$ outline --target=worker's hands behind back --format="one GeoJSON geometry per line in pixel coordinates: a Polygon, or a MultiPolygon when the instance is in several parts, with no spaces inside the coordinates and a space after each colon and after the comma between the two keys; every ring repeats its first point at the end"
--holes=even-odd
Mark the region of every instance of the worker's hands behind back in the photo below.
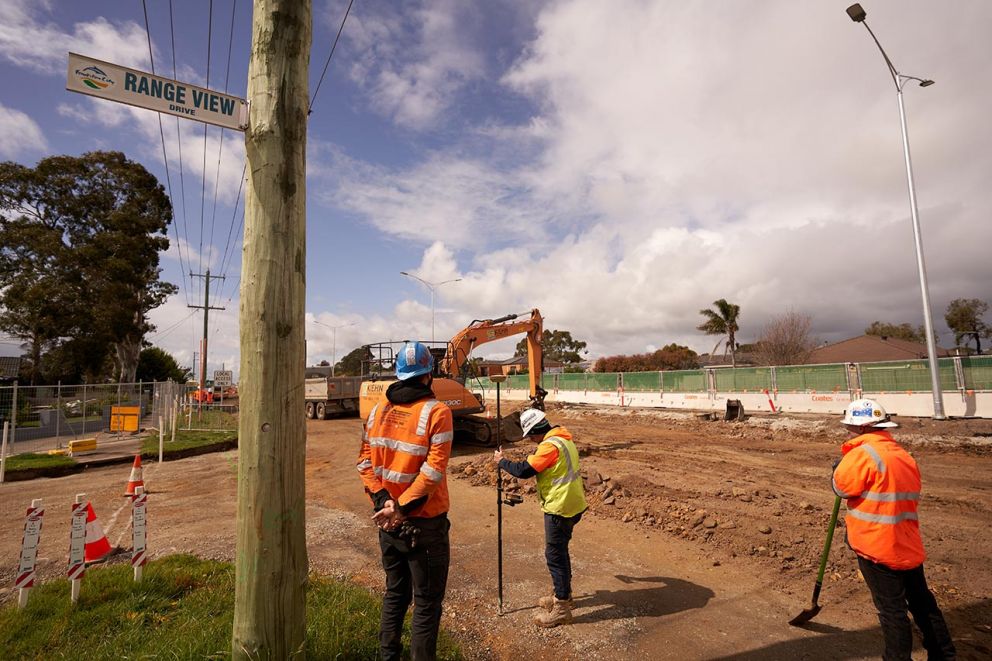
{"type": "Polygon", "coordinates": [[[393,500],[387,500],[382,509],[376,512],[372,517],[373,522],[381,529],[388,531],[394,531],[406,517],[401,513],[393,500]]]}

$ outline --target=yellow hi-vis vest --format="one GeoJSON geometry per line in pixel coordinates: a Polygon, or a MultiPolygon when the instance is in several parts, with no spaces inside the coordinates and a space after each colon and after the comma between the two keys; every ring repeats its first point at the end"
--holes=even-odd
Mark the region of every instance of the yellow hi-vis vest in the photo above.
{"type": "Polygon", "coordinates": [[[561,430],[567,435],[567,431],[555,428],[544,437],[543,442],[548,442],[554,445],[558,451],[558,458],[555,464],[537,474],[537,491],[544,512],[567,517],[572,517],[587,510],[582,479],[579,473],[579,459],[578,452],[570,437],[557,435],[561,430]]]}

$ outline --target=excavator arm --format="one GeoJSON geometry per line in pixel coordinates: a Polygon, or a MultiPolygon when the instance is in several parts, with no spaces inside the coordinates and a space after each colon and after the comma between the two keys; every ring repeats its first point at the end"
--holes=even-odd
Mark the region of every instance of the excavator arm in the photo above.
{"type": "Polygon", "coordinates": [[[529,317],[521,319],[525,314],[512,314],[489,320],[476,320],[452,338],[440,366],[442,372],[454,376],[465,377],[469,358],[473,349],[483,344],[526,332],[530,396],[535,405],[543,409],[543,401],[546,391],[541,388],[541,378],[543,371],[543,350],[542,345],[543,319],[538,309],[532,309],[529,317]]]}

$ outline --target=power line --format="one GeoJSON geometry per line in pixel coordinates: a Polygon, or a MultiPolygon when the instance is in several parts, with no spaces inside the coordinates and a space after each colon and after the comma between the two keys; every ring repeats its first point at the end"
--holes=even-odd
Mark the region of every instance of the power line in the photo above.
{"type": "MultiPolygon", "coordinates": [[[[217,202],[219,186],[225,129],[221,127],[220,138],[218,152],[217,167],[215,177],[215,185],[209,245],[212,249],[217,207],[217,202]]],[[[237,0],[232,3],[232,11],[229,42],[228,57],[224,88],[224,93],[228,93],[231,58],[233,43],[233,38],[237,0]]],[[[239,197],[241,188],[239,183],[239,197]]],[[[234,221],[232,217],[232,227],[234,221]]]]}
{"type": "MultiPolygon", "coordinates": [[[[191,244],[189,239],[187,210],[185,193],[184,174],[184,169],[181,137],[180,118],[176,116],[177,141],[178,149],[181,198],[182,206],[183,228],[187,249],[191,244]]],[[[173,2],[169,0],[169,6],[171,43],[172,49],[173,79],[177,81],[177,74],[176,53],[174,31],[173,2]]],[[[189,303],[189,298],[187,293],[187,306],[189,303]]],[[[191,264],[189,270],[192,271],[191,264]]]]}
{"type": "Polygon", "coordinates": [[[149,334],[149,336],[160,340],[184,323],[186,321],[196,314],[196,309],[185,317],[181,319],[168,328],[164,330],[149,334]]]}
{"type": "MultiPolygon", "coordinates": [[[[231,243],[234,226],[234,222],[237,217],[238,206],[241,199],[241,194],[245,178],[247,166],[246,161],[241,175],[238,192],[236,199],[236,205],[233,213],[229,232],[225,246],[224,254],[221,263],[221,274],[226,276],[226,272],[229,265],[228,260],[229,251],[231,243]]],[[[240,228],[244,220],[244,212],[242,212],[241,222],[239,224],[238,234],[240,234],[240,228]]],[[[221,293],[218,298],[222,298],[221,293]]],[[[222,294],[223,285],[221,291],[222,294]]]]}
{"type": "MultiPolygon", "coordinates": [[[[199,271],[203,272],[203,244],[204,228],[205,206],[205,186],[206,170],[207,148],[207,135],[208,125],[204,122],[203,145],[203,155],[201,189],[201,207],[200,228],[199,251],[199,271]]],[[[208,28],[208,42],[207,55],[206,78],[205,88],[209,88],[212,39],[212,28],[213,0],[210,0],[209,5],[208,28]]],[[[205,306],[209,304],[208,300],[203,302],[205,306]]]]}
{"type": "MultiPolygon", "coordinates": [[[[189,304],[189,293],[186,284],[186,273],[182,249],[182,245],[179,239],[178,229],[176,227],[176,222],[171,184],[171,177],[164,136],[164,132],[161,113],[157,113],[164,164],[166,170],[168,194],[172,213],[172,223],[176,241],[177,249],[179,253],[183,290],[187,305],[189,304]]],[[[155,74],[155,68],[152,45],[151,42],[146,0],[142,0],[143,11],[146,30],[146,36],[152,73],[155,74]]]]}
{"type": "Polygon", "coordinates": [[[308,108],[308,117],[312,112],[315,100],[338,42],[352,7],[354,0],[350,0],[347,8],[327,59],[324,66],[308,108]]]}

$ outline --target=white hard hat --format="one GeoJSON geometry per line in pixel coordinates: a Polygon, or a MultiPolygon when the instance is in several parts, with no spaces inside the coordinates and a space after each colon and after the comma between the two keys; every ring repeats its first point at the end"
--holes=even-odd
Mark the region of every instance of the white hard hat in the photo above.
{"type": "Polygon", "coordinates": [[[544,412],[538,409],[532,408],[522,411],[520,418],[520,423],[523,435],[525,437],[530,435],[531,430],[541,422],[547,419],[544,412]]]}
{"type": "Polygon", "coordinates": [[[846,409],[842,424],[862,427],[885,428],[898,427],[897,423],[891,422],[889,416],[879,403],[870,399],[859,399],[852,402],[846,409]]]}

